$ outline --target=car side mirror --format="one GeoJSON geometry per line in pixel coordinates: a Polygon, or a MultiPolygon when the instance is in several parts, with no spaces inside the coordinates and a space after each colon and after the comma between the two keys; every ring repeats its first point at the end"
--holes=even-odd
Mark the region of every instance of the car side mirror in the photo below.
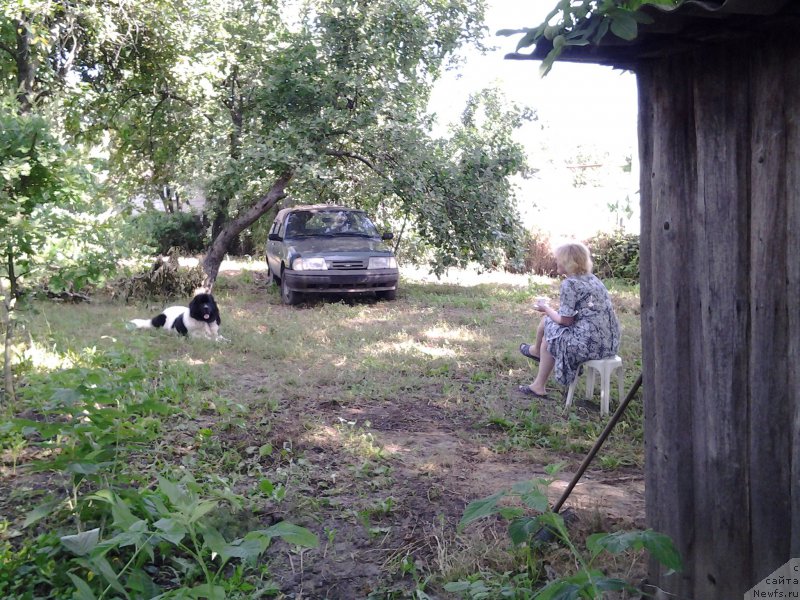
{"type": "Polygon", "coordinates": [[[382,234],[382,239],[385,240],[392,240],[393,238],[393,233],[389,231],[387,231],[382,234]]]}
{"type": "Polygon", "coordinates": [[[268,236],[268,240],[271,241],[282,241],[282,237],[275,233],[270,233],[268,236]]]}

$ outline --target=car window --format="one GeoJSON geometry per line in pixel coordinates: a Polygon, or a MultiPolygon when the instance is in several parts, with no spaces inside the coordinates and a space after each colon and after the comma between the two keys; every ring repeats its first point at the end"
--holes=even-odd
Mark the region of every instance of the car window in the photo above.
{"type": "Polygon", "coordinates": [[[335,210],[327,210],[308,213],[308,218],[304,225],[304,235],[349,235],[375,237],[380,237],[377,229],[364,212],[357,211],[335,210]]]}

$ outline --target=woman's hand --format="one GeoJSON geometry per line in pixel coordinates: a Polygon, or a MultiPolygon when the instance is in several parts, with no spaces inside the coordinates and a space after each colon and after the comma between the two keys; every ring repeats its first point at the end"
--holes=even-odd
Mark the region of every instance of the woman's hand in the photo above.
{"type": "Polygon", "coordinates": [[[560,325],[568,327],[574,324],[575,318],[561,315],[546,303],[541,303],[537,302],[534,306],[534,310],[538,312],[543,313],[556,323],[560,325]]]}

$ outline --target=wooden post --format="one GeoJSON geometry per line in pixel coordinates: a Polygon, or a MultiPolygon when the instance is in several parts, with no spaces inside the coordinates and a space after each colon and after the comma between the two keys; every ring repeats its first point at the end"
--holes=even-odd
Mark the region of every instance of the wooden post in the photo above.
{"type": "Polygon", "coordinates": [[[684,557],[685,571],[669,576],[652,564],[651,583],[678,597],[712,600],[737,598],[793,556],[800,556],[800,379],[794,366],[800,349],[800,47],[794,36],[771,33],[742,44],[739,40],[638,65],[642,218],[641,265],[642,328],[645,390],[646,495],[649,526],[672,537],[684,557]]]}

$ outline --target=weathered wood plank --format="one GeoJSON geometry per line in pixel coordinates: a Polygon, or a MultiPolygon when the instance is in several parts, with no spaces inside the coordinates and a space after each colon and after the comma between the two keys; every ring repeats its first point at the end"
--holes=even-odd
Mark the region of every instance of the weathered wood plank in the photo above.
{"type": "Polygon", "coordinates": [[[752,61],[750,69],[752,125],[751,150],[751,234],[750,339],[749,482],[754,582],[760,580],[789,559],[791,515],[791,414],[788,391],[788,312],[786,283],[788,274],[787,253],[787,152],[785,100],[789,94],[799,94],[800,90],[787,90],[785,86],[786,52],[792,53],[791,44],[778,44],[774,37],[751,45],[752,61]]]}
{"type": "Polygon", "coordinates": [[[747,462],[747,440],[748,366],[749,217],[748,202],[749,135],[747,120],[749,112],[747,88],[740,85],[742,64],[747,62],[747,56],[728,47],[705,50],[692,64],[694,120],[696,124],[697,155],[697,186],[692,195],[690,211],[693,320],[685,334],[691,339],[693,367],[691,389],[692,399],[695,542],[693,559],[695,582],[691,592],[694,597],[712,599],[741,597],[743,584],[750,578],[750,527],[741,510],[750,500],[744,481],[747,462]],[[720,548],[725,548],[729,559],[724,562],[719,561],[720,548]],[[736,574],[730,572],[730,563],[737,564],[736,574]]]}
{"type": "MultiPolygon", "coordinates": [[[[691,444],[684,441],[692,437],[691,396],[685,385],[691,378],[691,339],[689,335],[693,303],[691,281],[689,231],[689,199],[695,184],[694,161],[687,161],[686,156],[694,156],[694,125],[686,60],[674,59],[648,68],[639,73],[641,139],[643,143],[641,173],[643,219],[642,236],[646,257],[641,263],[642,320],[643,336],[645,426],[647,443],[646,454],[646,499],[649,523],[655,529],[669,534],[686,556],[692,555],[695,541],[693,505],[693,470],[691,444]]],[[[689,562],[685,571],[669,578],[689,582],[693,579],[693,566],[689,562]]]]}
{"type": "Polygon", "coordinates": [[[647,509],[649,525],[673,537],[688,567],[680,577],[669,577],[652,567],[653,582],[677,596],[718,600],[737,597],[791,557],[800,555],[800,378],[793,364],[800,355],[800,51],[794,35],[764,38],[745,45],[703,49],[694,59],[675,57],[639,65],[641,189],[642,204],[641,277],[645,410],[647,509]]]}
{"type": "Polygon", "coordinates": [[[791,510],[792,518],[790,534],[790,554],[794,557],[800,556],[800,368],[798,364],[800,360],[800,52],[787,52],[787,67],[784,72],[786,79],[786,89],[790,92],[786,100],[786,134],[787,140],[786,151],[787,227],[787,269],[786,294],[787,301],[789,346],[788,350],[789,370],[788,378],[789,406],[792,411],[791,466],[791,510]]]}

